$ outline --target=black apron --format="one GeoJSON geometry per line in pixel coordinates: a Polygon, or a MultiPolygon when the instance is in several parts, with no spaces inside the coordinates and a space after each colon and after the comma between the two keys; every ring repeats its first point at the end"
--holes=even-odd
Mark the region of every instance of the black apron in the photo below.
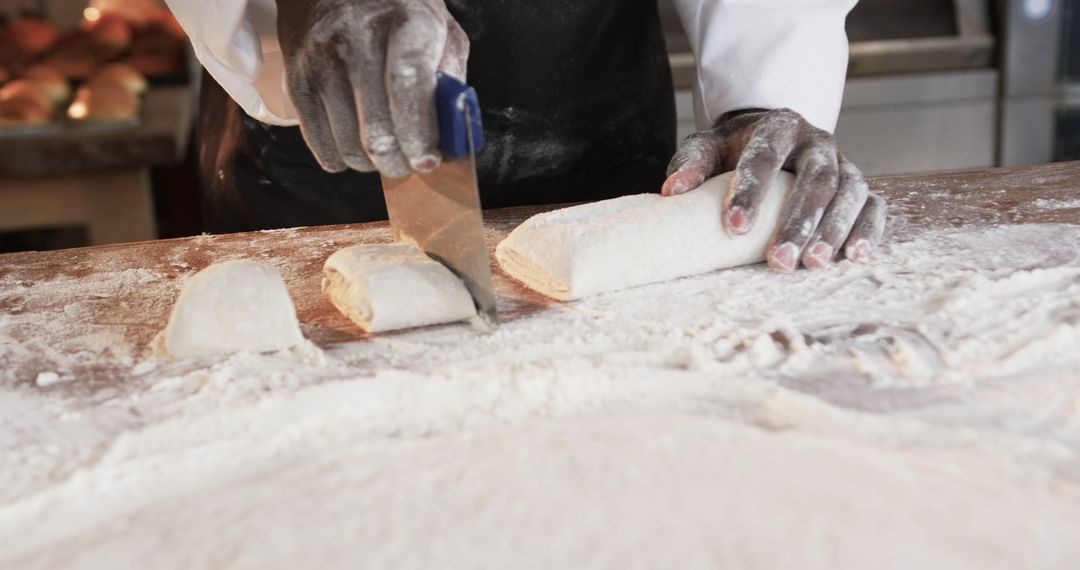
{"type": "MultiPolygon", "coordinates": [[[[599,200],[629,194],[659,191],[675,142],[675,113],[670,71],[655,0],[447,0],[448,7],[471,39],[468,82],[478,91],[487,145],[477,158],[482,206],[486,208],[599,200]]],[[[381,220],[387,217],[378,174],[349,171],[332,175],[321,170],[296,127],[273,127],[248,117],[210,77],[204,74],[200,123],[202,192],[207,229],[215,233],[381,220]]]]}

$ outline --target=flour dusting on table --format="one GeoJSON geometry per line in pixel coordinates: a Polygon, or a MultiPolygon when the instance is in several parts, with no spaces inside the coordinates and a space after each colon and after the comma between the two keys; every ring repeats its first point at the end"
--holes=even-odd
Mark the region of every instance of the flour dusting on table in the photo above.
{"type": "MultiPolygon", "coordinates": [[[[1080,228],[1064,224],[935,231],[886,245],[872,264],[841,263],[829,269],[780,275],[754,265],[553,306],[506,324],[492,336],[477,336],[465,326],[427,329],[305,351],[165,363],[126,353],[132,378],[121,386],[80,393],[78,377],[0,384],[0,567],[37,568],[72,567],[396,567],[531,567],[1072,568],[1080,554],[1080,228]]],[[[0,352],[27,349],[19,314],[0,316],[0,352]]]]}

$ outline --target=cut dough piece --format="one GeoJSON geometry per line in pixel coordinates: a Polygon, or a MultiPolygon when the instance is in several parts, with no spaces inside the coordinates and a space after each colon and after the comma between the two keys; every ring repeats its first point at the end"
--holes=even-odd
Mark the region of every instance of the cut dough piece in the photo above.
{"type": "Polygon", "coordinates": [[[734,173],[727,173],[710,179],[697,189],[679,196],[665,197],[655,194],[632,195],[540,214],[528,219],[496,247],[496,257],[501,267],[510,275],[535,291],[558,300],[570,300],[716,270],[761,262],[794,182],[791,173],[781,172],[767,192],[757,220],[749,234],[734,237],[721,226],[722,203],[734,173]]]}
{"type": "Polygon", "coordinates": [[[162,333],[159,345],[168,356],[180,358],[226,354],[243,351],[266,352],[291,348],[304,342],[294,307],[282,277],[275,268],[257,263],[242,261],[232,261],[212,265],[200,271],[186,282],[173,309],[168,325],[162,333]]]}
{"type": "Polygon", "coordinates": [[[328,258],[325,265],[322,289],[334,306],[358,326],[368,332],[379,332],[446,323],[468,319],[476,315],[475,304],[463,282],[445,266],[429,257],[414,245],[395,243],[352,246],[338,251],[328,258]]]}

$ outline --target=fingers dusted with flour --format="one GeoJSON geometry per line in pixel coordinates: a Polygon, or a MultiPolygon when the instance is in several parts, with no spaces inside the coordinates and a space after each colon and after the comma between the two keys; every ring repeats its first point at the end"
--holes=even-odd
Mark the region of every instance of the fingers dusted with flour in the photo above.
{"type": "Polygon", "coordinates": [[[882,198],[870,194],[861,171],[841,154],[836,138],[827,131],[817,128],[791,109],[778,109],[772,111],[750,110],[721,117],[714,128],[687,137],[671,161],[662,194],[670,196],[692,191],[709,178],[722,172],[735,171],[724,201],[720,222],[732,236],[744,236],[753,230],[760,216],[766,193],[781,170],[795,173],[796,184],[771,239],[767,254],[768,266],[779,271],[791,271],[799,267],[818,268],[830,265],[842,250],[850,259],[865,260],[877,246],[884,231],[886,206],[882,198]]]}
{"type": "Polygon", "coordinates": [[[813,268],[824,267],[832,262],[840,251],[856,219],[866,203],[869,192],[864,176],[854,164],[841,156],[838,163],[839,173],[838,187],[835,196],[825,211],[816,231],[804,250],[802,259],[804,267],[813,268]]]}
{"type": "Polygon", "coordinates": [[[866,261],[879,244],[884,234],[886,219],[886,203],[880,195],[870,194],[864,207],[859,215],[847,240],[845,248],[845,256],[854,261],[866,261]]]}
{"type": "Polygon", "coordinates": [[[335,172],[350,168],[361,171],[378,171],[387,176],[402,177],[413,171],[428,172],[439,165],[437,118],[435,108],[436,72],[440,70],[463,79],[468,53],[468,39],[447,10],[444,0],[278,0],[278,34],[286,66],[286,86],[297,110],[304,139],[324,170],[335,172]]]}
{"type": "Polygon", "coordinates": [[[668,177],[662,188],[662,195],[667,196],[679,195],[698,187],[707,179],[720,172],[720,159],[724,154],[721,147],[724,143],[724,137],[714,135],[711,130],[693,134],[688,137],[669,163],[667,173],[668,177]]]}
{"type": "Polygon", "coordinates": [[[760,118],[742,128],[750,134],[745,144],[738,147],[738,160],[735,170],[735,176],[724,203],[723,222],[728,231],[736,235],[742,235],[749,232],[757,218],[760,206],[764,198],[764,191],[769,188],[773,178],[782,169],[798,142],[798,117],[786,109],[774,112],[744,117],[744,124],[747,119],[760,118]]]}
{"type": "Polygon", "coordinates": [[[838,177],[838,160],[836,146],[829,134],[823,133],[811,140],[806,149],[798,155],[796,171],[796,187],[769,250],[767,257],[770,266],[778,270],[787,271],[797,268],[803,253],[825,212],[837,193],[838,177]]]}

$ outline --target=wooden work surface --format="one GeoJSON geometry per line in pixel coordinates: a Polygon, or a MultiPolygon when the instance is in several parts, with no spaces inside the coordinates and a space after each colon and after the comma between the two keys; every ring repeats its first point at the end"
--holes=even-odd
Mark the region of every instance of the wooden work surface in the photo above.
{"type": "MultiPolygon", "coordinates": [[[[391,238],[386,222],[208,236],[49,252],[27,252],[0,256],[0,382],[32,382],[38,373],[48,371],[79,377],[82,384],[92,388],[132,374],[132,367],[150,353],[148,345],[165,323],[183,279],[211,263],[232,259],[248,259],[272,264],[281,270],[296,305],[305,335],[321,347],[364,338],[361,332],[335,310],[320,293],[321,268],[325,259],[336,250],[352,244],[388,242],[391,238]]],[[[883,194],[890,203],[890,225],[886,240],[904,240],[930,228],[1041,223],[1080,224],[1080,162],[924,176],[871,179],[872,189],[883,194]],[[1047,200],[1066,206],[1044,209],[1047,200]]],[[[495,268],[501,320],[510,321],[532,315],[554,302],[528,291],[495,268]]],[[[488,246],[492,248],[517,224],[546,208],[534,207],[486,212],[488,246]]]]}

